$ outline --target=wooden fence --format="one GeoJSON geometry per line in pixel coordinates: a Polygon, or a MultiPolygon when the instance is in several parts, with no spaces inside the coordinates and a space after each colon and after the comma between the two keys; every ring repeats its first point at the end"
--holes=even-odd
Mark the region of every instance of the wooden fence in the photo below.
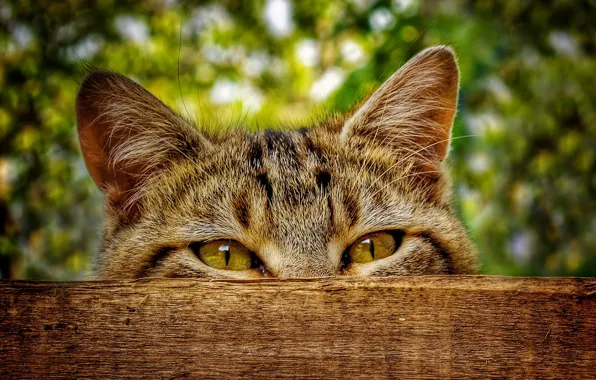
{"type": "Polygon", "coordinates": [[[354,279],[221,281],[164,279],[108,282],[0,282],[0,378],[233,378],[244,377],[273,378],[282,377],[343,379],[362,378],[430,379],[445,378],[535,378],[596,379],[596,278],[515,278],[482,276],[444,277],[416,277],[354,279]]]}

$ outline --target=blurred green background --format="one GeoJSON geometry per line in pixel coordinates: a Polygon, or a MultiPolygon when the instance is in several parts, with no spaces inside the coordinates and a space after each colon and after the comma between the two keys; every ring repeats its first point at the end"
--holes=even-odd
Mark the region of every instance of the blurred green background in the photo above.
{"type": "Polygon", "coordinates": [[[203,124],[244,122],[249,127],[296,125],[331,111],[345,111],[376,87],[412,55],[431,44],[451,44],[458,53],[462,77],[459,111],[453,136],[469,136],[454,140],[450,160],[459,210],[479,248],[486,274],[596,276],[596,74],[596,7],[594,1],[471,1],[361,0],[341,1],[297,0],[221,1],[192,3],[173,0],[130,2],[103,0],[94,1],[40,1],[10,1],[0,6],[0,278],[33,279],[85,279],[100,235],[102,196],[86,173],[76,137],[74,102],[84,63],[113,69],[133,78],[187,117],[203,124]]]}

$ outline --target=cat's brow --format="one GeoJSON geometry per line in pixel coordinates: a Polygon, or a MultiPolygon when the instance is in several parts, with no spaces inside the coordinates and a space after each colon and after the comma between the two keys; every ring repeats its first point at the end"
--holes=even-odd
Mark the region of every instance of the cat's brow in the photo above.
{"type": "Polygon", "coordinates": [[[354,227],[359,220],[360,216],[360,207],[359,203],[354,195],[349,192],[344,192],[344,205],[346,213],[348,223],[349,227],[354,227]]]}
{"type": "Polygon", "coordinates": [[[273,188],[271,184],[267,173],[266,172],[262,172],[256,176],[256,180],[257,180],[261,188],[266,192],[267,196],[268,204],[271,204],[273,200],[273,188]]]}
{"type": "Polygon", "coordinates": [[[233,204],[233,208],[234,214],[239,223],[245,228],[248,229],[250,225],[250,204],[247,197],[242,197],[236,198],[233,204]]]}

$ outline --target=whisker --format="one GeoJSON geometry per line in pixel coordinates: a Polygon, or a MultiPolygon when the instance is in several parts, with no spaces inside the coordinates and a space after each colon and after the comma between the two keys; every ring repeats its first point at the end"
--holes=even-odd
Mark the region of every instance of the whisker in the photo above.
{"type": "Polygon", "coordinates": [[[406,175],[400,177],[388,183],[379,189],[370,196],[373,197],[381,191],[385,189],[387,187],[391,185],[400,180],[415,176],[421,175],[423,174],[440,173],[440,171],[436,170],[432,170],[434,171],[426,171],[413,173],[406,175]]]}
{"type": "Polygon", "coordinates": [[[177,77],[179,90],[183,105],[185,109],[188,118],[190,119],[190,114],[186,106],[184,98],[182,94],[181,88],[180,73],[180,58],[181,54],[182,36],[182,20],[180,21],[179,36],[178,56],[177,63],[177,77]]]}
{"type": "Polygon", "coordinates": [[[380,175],[371,183],[367,189],[367,191],[377,182],[388,172],[395,167],[403,163],[408,159],[414,155],[416,155],[434,146],[445,142],[459,139],[464,138],[473,137],[477,137],[477,135],[463,135],[465,136],[460,136],[452,138],[441,140],[415,151],[404,157],[400,159],[395,163],[393,164],[380,175]]]}

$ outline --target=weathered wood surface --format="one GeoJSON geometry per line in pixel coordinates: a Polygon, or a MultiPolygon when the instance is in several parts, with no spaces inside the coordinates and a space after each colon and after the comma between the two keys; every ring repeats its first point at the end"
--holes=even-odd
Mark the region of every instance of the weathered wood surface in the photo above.
{"type": "Polygon", "coordinates": [[[135,281],[54,283],[46,282],[0,282],[0,378],[234,378],[238,377],[361,378],[541,378],[596,379],[596,279],[471,277],[408,277],[381,279],[265,280],[243,281],[168,280],[164,279],[135,281]]]}

